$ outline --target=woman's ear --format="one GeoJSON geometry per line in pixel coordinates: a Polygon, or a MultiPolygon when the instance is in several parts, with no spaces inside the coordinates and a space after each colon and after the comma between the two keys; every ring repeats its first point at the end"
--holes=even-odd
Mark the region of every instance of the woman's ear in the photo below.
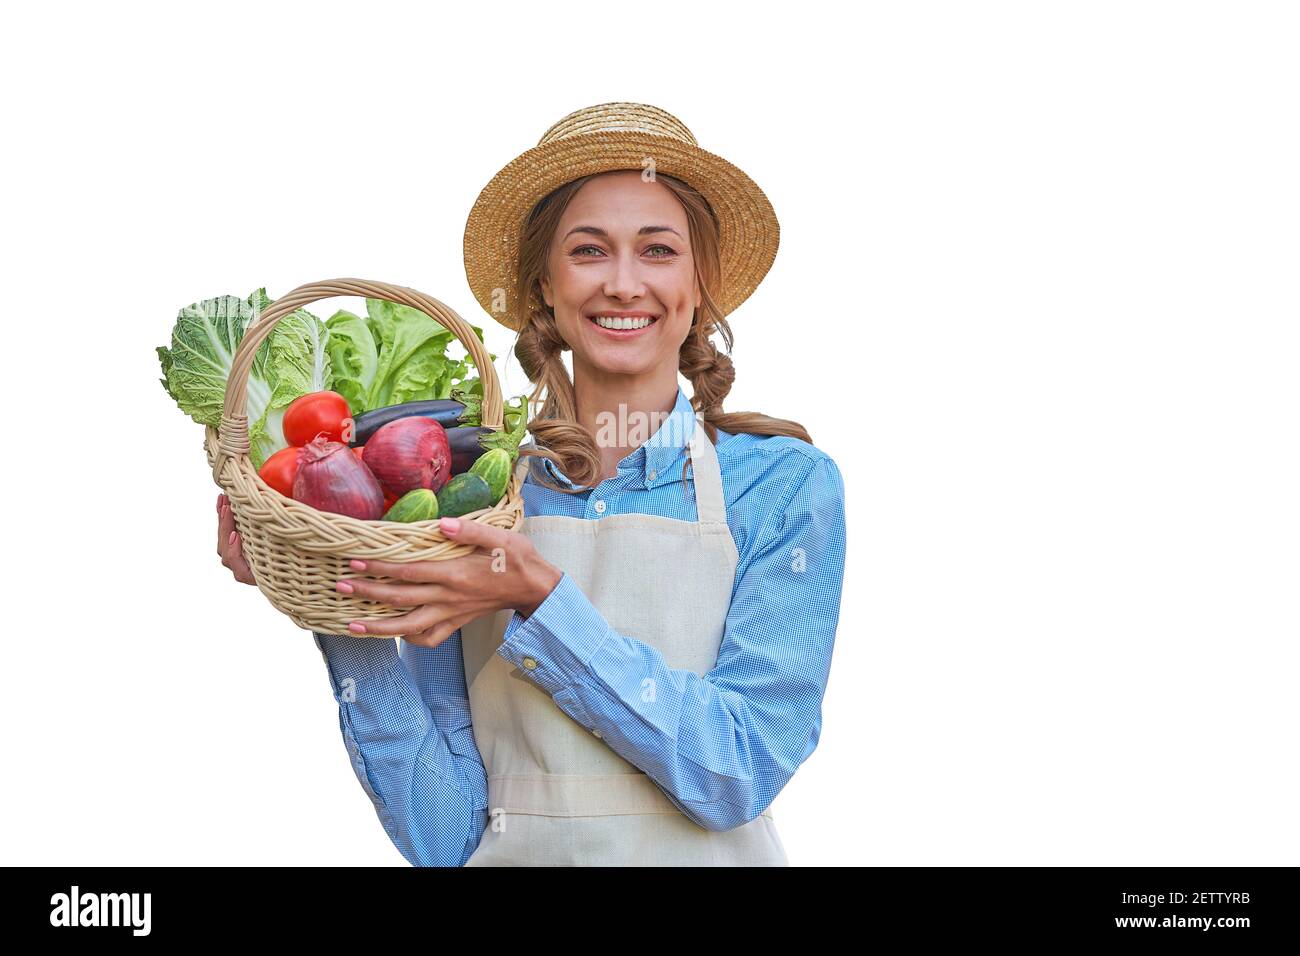
{"type": "Polygon", "coordinates": [[[544,302],[546,306],[553,308],[551,285],[548,278],[543,277],[539,283],[543,293],[544,302]]]}

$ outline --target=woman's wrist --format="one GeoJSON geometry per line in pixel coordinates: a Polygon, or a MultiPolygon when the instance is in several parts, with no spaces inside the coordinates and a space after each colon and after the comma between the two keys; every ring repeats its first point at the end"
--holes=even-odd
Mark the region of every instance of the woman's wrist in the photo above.
{"type": "Polygon", "coordinates": [[[535,585],[528,589],[528,593],[521,603],[515,605],[514,609],[525,619],[531,616],[545,599],[552,593],[562,578],[563,572],[548,562],[544,562],[535,575],[531,575],[535,580],[535,585]]]}

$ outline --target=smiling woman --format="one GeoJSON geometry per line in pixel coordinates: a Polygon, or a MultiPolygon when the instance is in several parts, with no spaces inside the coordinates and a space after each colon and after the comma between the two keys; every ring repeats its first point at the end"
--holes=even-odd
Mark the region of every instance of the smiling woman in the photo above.
{"type": "Polygon", "coordinates": [[[756,413],[724,413],[721,406],[736,376],[731,360],[709,340],[714,329],[720,331],[729,352],[735,339],[715,298],[721,279],[720,235],[716,215],[698,189],[662,171],[649,181],[636,169],[583,176],[552,191],[535,206],[522,230],[515,301],[528,303],[529,322],[521,330],[514,352],[528,377],[539,386],[531,398],[543,407],[528,427],[544,450],[535,454],[551,458],[574,482],[587,486],[605,475],[621,449],[602,455],[586,431],[570,427],[580,416],[574,394],[608,375],[639,376],[656,367],[674,382],[679,371],[692,381],[696,405],[714,441],[716,427],[735,433],[791,436],[812,443],[807,431],[797,423],[756,413]],[[570,383],[561,352],[573,350],[574,380],[570,383]],[[616,325],[598,322],[598,316],[619,317],[616,325]],[[580,315],[598,332],[581,328],[580,315]]]}
{"type": "Polygon", "coordinates": [[[357,593],[414,610],[365,632],[405,635],[397,642],[316,633],[340,707],[340,725],[358,776],[395,846],[418,865],[788,865],[769,805],[816,747],[839,610],[845,554],[844,485],[834,461],[795,422],[721,409],[736,372],[709,338],[715,329],[732,345],[725,316],[752,292],[775,257],[778,225],[764,195],[739,169],[700,148],[680,120],[644,104],[603,104],[567,116],[485,187],[466,224],[465,261],[471,288],[491,316],[519,333],[515,349],[542,409],[528,424],[535,442],[519,449],[525,516],[519,530],[447,528],[478,550],[457,560],[357,567],[384,580],[351,579],[357,593]],[[679,373],[692,382],[693,398],[681,390],[679,373]],[[572,381],[561,358],[573,352],[572,381]]]}

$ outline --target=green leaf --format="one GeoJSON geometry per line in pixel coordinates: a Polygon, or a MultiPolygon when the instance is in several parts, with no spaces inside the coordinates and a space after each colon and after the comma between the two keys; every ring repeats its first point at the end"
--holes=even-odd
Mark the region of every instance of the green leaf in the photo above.
{"type": "Polygon", "coordinates": [[[450,363],[445,354],[447,346],[453,338],[451,332],[419,310],[384,300],[367,298],[367,312],[370,328],[379,348],[379,361],[375,376],[367,395],[366,410],[418,400],[447,397],[440,393],[444,369],[450,363]]]}
{"type": "Polygon", "coordinates": [[[355,416],[370,409],[367,403],[369,392],[378,370],[379,362],[378,347],[367,321],[346,310],[339,310],[325,322],[329,337],[327,348],[333,375],[333,389],[347,400],[351,413],[355,416]]]}
{"type": "MultiPolygon", "coordinates": [[[[172,332],[170,347],[158,347],[163,386],[183,411],[198,423],[219,428],[232,361],[246,332],[259,321],[271,301],[262,287],[245,299],[227,295],[193,303],[179,310],[172,332]]],[[[245,412],[249,421],[250,459],[258,468],[272,452],[287,446],[281,426],[284,408],[301,394],[329,386],[330,365],[325,356],[326,333],[317,318],[301,310],[286,317],[258,348],[247,379],[245,412]]]]}

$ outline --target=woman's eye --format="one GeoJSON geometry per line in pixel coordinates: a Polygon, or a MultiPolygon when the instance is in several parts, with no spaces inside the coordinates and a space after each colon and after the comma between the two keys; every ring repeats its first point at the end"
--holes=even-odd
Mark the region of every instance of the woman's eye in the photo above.
{"type": "MultiPolygon", "coordinates": [[[[663,244],[655,244],[646,250],[651,256],[651,258],[665,258],[677,255],[675,250],[663,244]],[[653,250],[662,250],[662,252],[656,254],[653,250]]],[[[604,255],[603,250],[594,245],[589,244],[574,248],[569,255],[584,255],[586,250],[590,250],[597,254],[604,255]]]]}

